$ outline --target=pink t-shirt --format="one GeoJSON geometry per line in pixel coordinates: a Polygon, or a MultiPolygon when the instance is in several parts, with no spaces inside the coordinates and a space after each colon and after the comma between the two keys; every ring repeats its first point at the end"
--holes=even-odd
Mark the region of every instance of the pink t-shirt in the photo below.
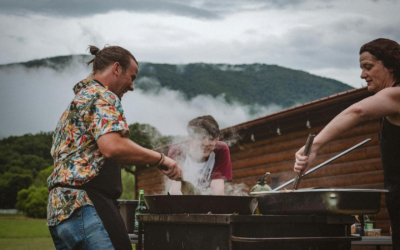
{"type": "MultiPolygon", "coordinates": [[[[215,163],[213,171],[211,176],[211,180],[216,179],[223,179],[226,181],[232,181],[232,168],[229,148],[226,143],[222,142],[223,141],[218,141],[213,151],[215,154],[215,163]]],[[[168,153],[168,157],[178,161],[184,157],[182,148],[187,148],[189,147],[188,143],[183,143],[185,144],[176,145],[171,148],[168,153]]]]}

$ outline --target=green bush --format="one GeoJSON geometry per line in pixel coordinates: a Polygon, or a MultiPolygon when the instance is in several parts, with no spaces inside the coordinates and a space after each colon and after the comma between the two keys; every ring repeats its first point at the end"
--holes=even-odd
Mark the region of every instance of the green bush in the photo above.
{"type": "Polygon", "coordinates": [[[127,200],[134,200],[135,198],[135,176],[132,174],[125,171],[121,171],[122,183],[123,188],[123,192],[120,198],[120,199],[127,200]]]}
{"type": "Polygon", "coordinates": [[[28,202],[25,207],[25,211],[27,215],[27,216],[35,218],[46,218],[47,216],[47,210],[48,192],[47,188],[43,187],[38,189],[34,192],[28,196],[28,202]]]}
{"type": "Polygon", "coordinates": [[[15,207],[19,210],[24,212],[28,217],[39,218],[46,218],[46,213],[48,196],[47,183],[47,179],[53,171],[55,167],[51,166],[39,172],[34,181],[32,186],[27,189],[23,189],[18,192],[17,201],[15,207]]]}
{"type": "Polygon", "coordinates": [[[28,217],[39,218],[46,218],[47,205],[48,195],[48,191],[46,187],[35,188],[37,187],[32,186],[27,189],[24,189],[19,192],[18,193],[16,207],[19,210],[24,212],[28,217]]]}
{"type": "Polygon", "coordinates": [[[36,177],[33,182],[33,185],[38,188],[41,187],[47,187],[47,178],[52,174],[54,170],[54,166],[51,166],[47,168],[40,171],[36,177]]]}

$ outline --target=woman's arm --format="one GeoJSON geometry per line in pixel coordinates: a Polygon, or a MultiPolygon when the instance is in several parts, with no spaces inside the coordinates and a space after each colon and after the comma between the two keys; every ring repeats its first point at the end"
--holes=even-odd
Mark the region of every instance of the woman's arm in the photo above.
{"type": "Polygon", "coordinates": [[[335,139],[360,123],[365,121],[382,118],[387,116],[400,115],[400,87],[393,88],[387,88],[382,90],[376,94],[359,102],[354,104],[339,114],[315,137],[309,156],[303,156],[304,146],[296,153],[296,161],[294,167],[294,171],[298,173],[303,169],[308,169],[314,160],[320,149],[329,142],[335,139]]]}

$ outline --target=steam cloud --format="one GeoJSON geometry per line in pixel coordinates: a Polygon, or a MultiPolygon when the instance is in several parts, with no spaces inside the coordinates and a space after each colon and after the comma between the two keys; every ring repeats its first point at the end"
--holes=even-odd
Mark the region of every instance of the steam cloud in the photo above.
{"type": "Polygon", "coordinates": [[[249,196],[249,189],[250,189],[246,184],[242,183],[225,183],[225,195],[234,196],[249,196]]]}

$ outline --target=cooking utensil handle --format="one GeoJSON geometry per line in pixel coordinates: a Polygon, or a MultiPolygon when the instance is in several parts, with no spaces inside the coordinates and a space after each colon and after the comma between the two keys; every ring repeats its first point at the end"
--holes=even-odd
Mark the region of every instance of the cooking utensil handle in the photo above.
{"type": "MultiPolygon", "coordinates": [[[[159,168],[157,169],[161,170],[168,171],[168,170],[167,166],[163,165],[157,167],[159,168]]],[[[175,181],[182,181],[182,179],[180,175],[175,181]]]]}
{"type": "MultiPolygon", "coordinates": [[[[305,148],[303,152],[303,156],[308,156],[309,153],[311,149],[311,147],[313,143],[314,137],[315,139],[315,134],[309,134],[305,147],[305,148]]],[[[302,172],[304,171],[300,171],[300,173],[296,174],[293,185],[292,189],[297,190],[298,187],[302,176],[302,172]]]]}
{"type": "MultiPolygon", "coordinates": [[[[324,162],[317,166],[307,171],[303,176],[303,177],[313,172],[329,163],[346,154],[357,148],[362,145],[372,140],[369,138],[352,147],[333,157],[324,162]]],[[[273,191],[275,191],[279,190],[295,181],[292,179],[287,182],[273,189],[273,191]]],[[[268,191],[264,191],[262,192],[253,192],[249,194],[257,194],[268,193],[268,191]]]]}
{"type": "Polygon", "coordinates": [[[158,169],[161,170],[168,171],[168,170],[167,166],[163,165],[159,166],[158,165],[158,169]]]}

